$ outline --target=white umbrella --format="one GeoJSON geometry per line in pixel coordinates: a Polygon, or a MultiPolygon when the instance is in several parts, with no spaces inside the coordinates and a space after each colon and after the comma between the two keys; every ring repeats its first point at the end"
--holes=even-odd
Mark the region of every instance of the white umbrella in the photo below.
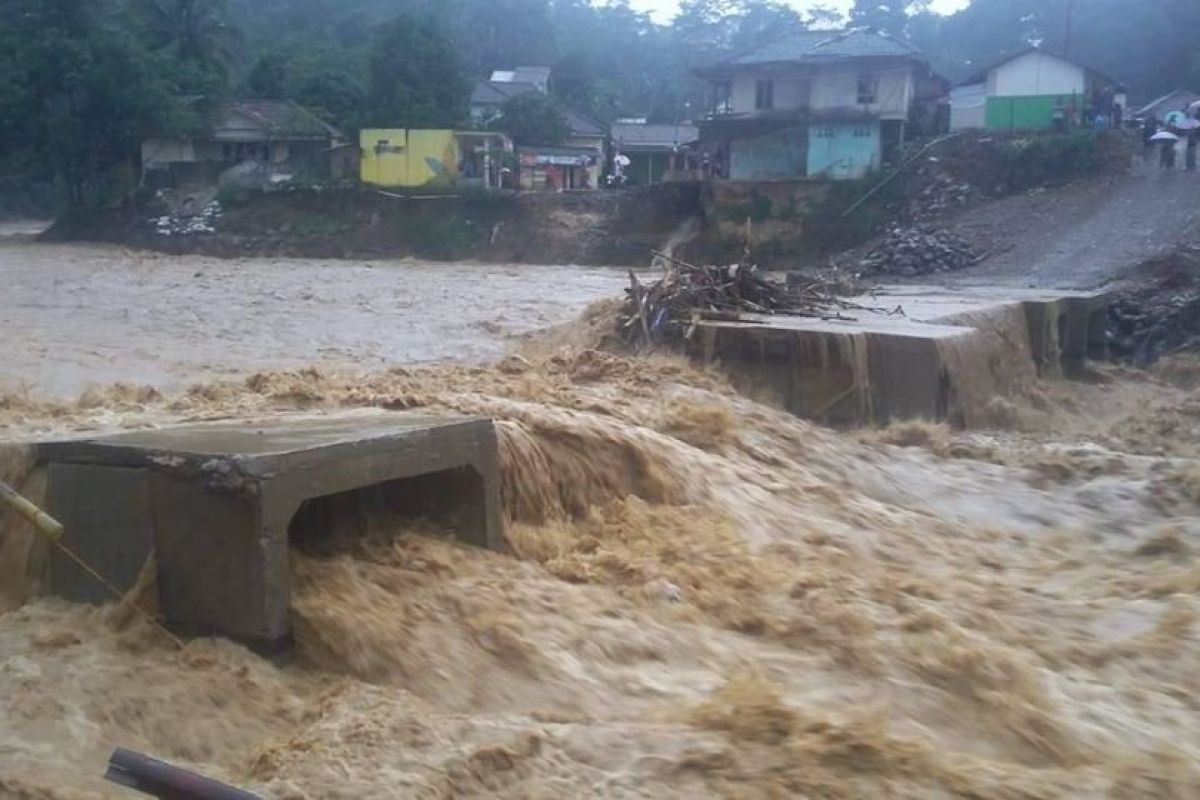
{"type": "Polygon", "coordinates": [[[1164,130],[1160,130],[1155,135],[1151,137],[1150,141],[1154,142],[1169,141],[1179,141],[1179,136],[1164,130]]]}
{"type": "Polygon", "coordinates": [[[614,163],[619,166],[624,167],[630,166],[631,162],[631,159],[623,154],[617,154],[614,158],[614,163]]]}
{"type": "Polygon", "coordinates": [[[1186,131],[1200,128],[1200,120],[1189,118],[1176,122],[1174,126],[1177,129],[1186,131]]]}
{"type": "Polygon", "coordinates": [[[1200,99],[1189,104],[1188,108],[1193,111],[1200,110],[1200,99]]]}

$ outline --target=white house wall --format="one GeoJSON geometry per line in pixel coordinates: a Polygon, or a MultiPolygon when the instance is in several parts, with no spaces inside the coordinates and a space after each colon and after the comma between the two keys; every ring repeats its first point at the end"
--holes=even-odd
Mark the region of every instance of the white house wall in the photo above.
{"type": "Polygon", "coordinates": [[[183,162],[193,162],[197,160],[195,149],[192,140],[152,139],[143,140],[141,148],[142,163],[147,166],[183,162]]]}
{"type": "Polygon", "coordinates": [[[1046,53],[1030,52],[998,67],[989,73],[987,87],[988,97],[1018,97],[1029,96],[1085,94],[1085,73],[1083,68],[1046,53]]]}
{"type": "Polygon", "coordinates": [[[980,83],[952,88],[950,95],[951,110],[950,117],[950,130],[974,129],[986,127],[986,84],[980,83]]]}
{"type": "Polygon", "coordinates": [[[855,107],[862,108],[885,119],[907,119],[913,96],[913,77],[911,68],[902,66],[878,69],[835,69],[821,70],[814,80],[811,107],[815,111],[855,107]],[[860,75],[875,75],[877,80],[876,102],[864,106],[858,103],[858,83],[860,75]]]}
{"type": "Polygon", "coordinates": [[[906,119],[913,99],[913,76],[911,68],[903,66],[867,69],[860,72],[878,75],[877,103],[866,105],[858,104],[858,82],[860,70],[855,68],[837,67],[818,70],[809,77],[790,76],[770,73],[735,77],[731,83],[731,112],[739,114],[748,114],[756,111],[756,90],[758,79],[771,79],[774,84],[773,93],[774,109],[783,111],[809,109],[815,111],[854,108],[861,109],[885,119],[906,119]]]}
{"type": "Polygon", "coordinates": [[[731,109],[733,113],[750,113],[756,110],[756,79],[752,77],[743,77],[733,80],[731,88],[731,109]]]}

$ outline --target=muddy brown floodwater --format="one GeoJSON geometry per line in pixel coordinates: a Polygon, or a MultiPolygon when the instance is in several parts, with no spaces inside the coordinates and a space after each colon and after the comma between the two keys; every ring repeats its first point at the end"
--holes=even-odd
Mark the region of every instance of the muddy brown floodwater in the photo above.
{"type": "Polygon", "coordinates": [[[0,328],[8,345],[0,353],[0,391],[29,386],[54,395],[77,394],[89,385],[120,381],[174,388],[204,377],[225,377],[261,369],[309,365],[379,365],[449,360],[486,361],[504,354],[514,336],[573,319],[590,301],[617,294],[628,279],[624,270],[568,266],[433,264],[410,261],[338,261],[258,258],[226,260],[193,256],[170,256],[97,245],[39,245],[21,234],[34,226],[0,229],[0,328]]]}
{"type": "MultiPolygon", "coordinates": [[[[171,421],[343,413],[356,408],[418,408],[488,415],[497,421],[508,550],[496,554],[458,546],[437,529],[385,519],[292,553],[295,652],[287,661],[267,661],[226,640],[194,638],[180,651],[128,611],[74,605],[36,594],[46,554],[26,526],[0,519],[0,796],[50,798],[124,797],[99,779],[112,746],[135,748],[275,798],[1012,798],[1194,798],[1200,796],[1200,411],[1200,359],[1176,357],[1151,374],[1103,367],[1086,383],[1037,382],[1012,398],[987,398],[989,430],[954,431],[919,421],[871,431],[835,432],[792,417],[769,401],[741,396],[718,374],[669,356],[632,357],[581,346],[610,323],[594,306],[584,320],[493,364],[281,369],[174,390],[124,385],[92,390],[77,401],[0,393],[0,439],[166,424],[171,421]]],[[[0,452],[0,475],[36,498],[45,479],[14,446],[0,452]]],[[[256,295],[223,287],[221,318],[243,319],[256,295]]],[[[257,344],[231,328],[226,348],[251,357],[257,344]]],[[[164,315],[142,335],[178,337],[164,315]]],[[[273,262],[245,262],[241,270],[282,271],[273,262]]],[[[544,290],[540,281],[509,296],[532,299],[544,290]]]]}

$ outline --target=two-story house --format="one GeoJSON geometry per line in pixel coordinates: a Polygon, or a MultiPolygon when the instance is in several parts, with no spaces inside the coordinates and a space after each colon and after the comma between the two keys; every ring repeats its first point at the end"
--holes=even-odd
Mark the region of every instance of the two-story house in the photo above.
{"type": "Polygon", "coordinates": [[[904,40],[864,28],[844,31],[806,31],[792,35],[731,60],[698,72],[708,82],[709,110],[701,129],[701,144],[716,154],[719,174],[731,180],[793,180],[805,178],[855,179],[880,166],[887,148],[904,141],[910,126],[922,119],[927,126],[935,115],[929,111],[946,92],[946,82],[933,73],[922,53],[904,40]]]}

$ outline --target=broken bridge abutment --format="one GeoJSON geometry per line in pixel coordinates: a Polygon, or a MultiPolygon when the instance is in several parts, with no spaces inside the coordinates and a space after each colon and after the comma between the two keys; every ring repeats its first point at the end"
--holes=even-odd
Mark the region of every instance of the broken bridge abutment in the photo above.
{"type": "MultiPolygon", "coordinates": [[[[352,528],[378,512],[393,518],[431,519],[466,543],[498,550],[503,544],[496,432],[490,419],[394,412],[193,425],[39,444],[38,459],[47,469],[47,509],[66,526],[65,543],[118,588],[132,588],[147,558],[156,557],[159,607],[167,623],[185,633],[223,635],[266,649],[279,649],[289,642],[290,545],[352,528]]],[[[64,556],[55,553],[50,564],[51,592],[75,601],[104,602],[113,599],[97,581],[64,556]]]]}

